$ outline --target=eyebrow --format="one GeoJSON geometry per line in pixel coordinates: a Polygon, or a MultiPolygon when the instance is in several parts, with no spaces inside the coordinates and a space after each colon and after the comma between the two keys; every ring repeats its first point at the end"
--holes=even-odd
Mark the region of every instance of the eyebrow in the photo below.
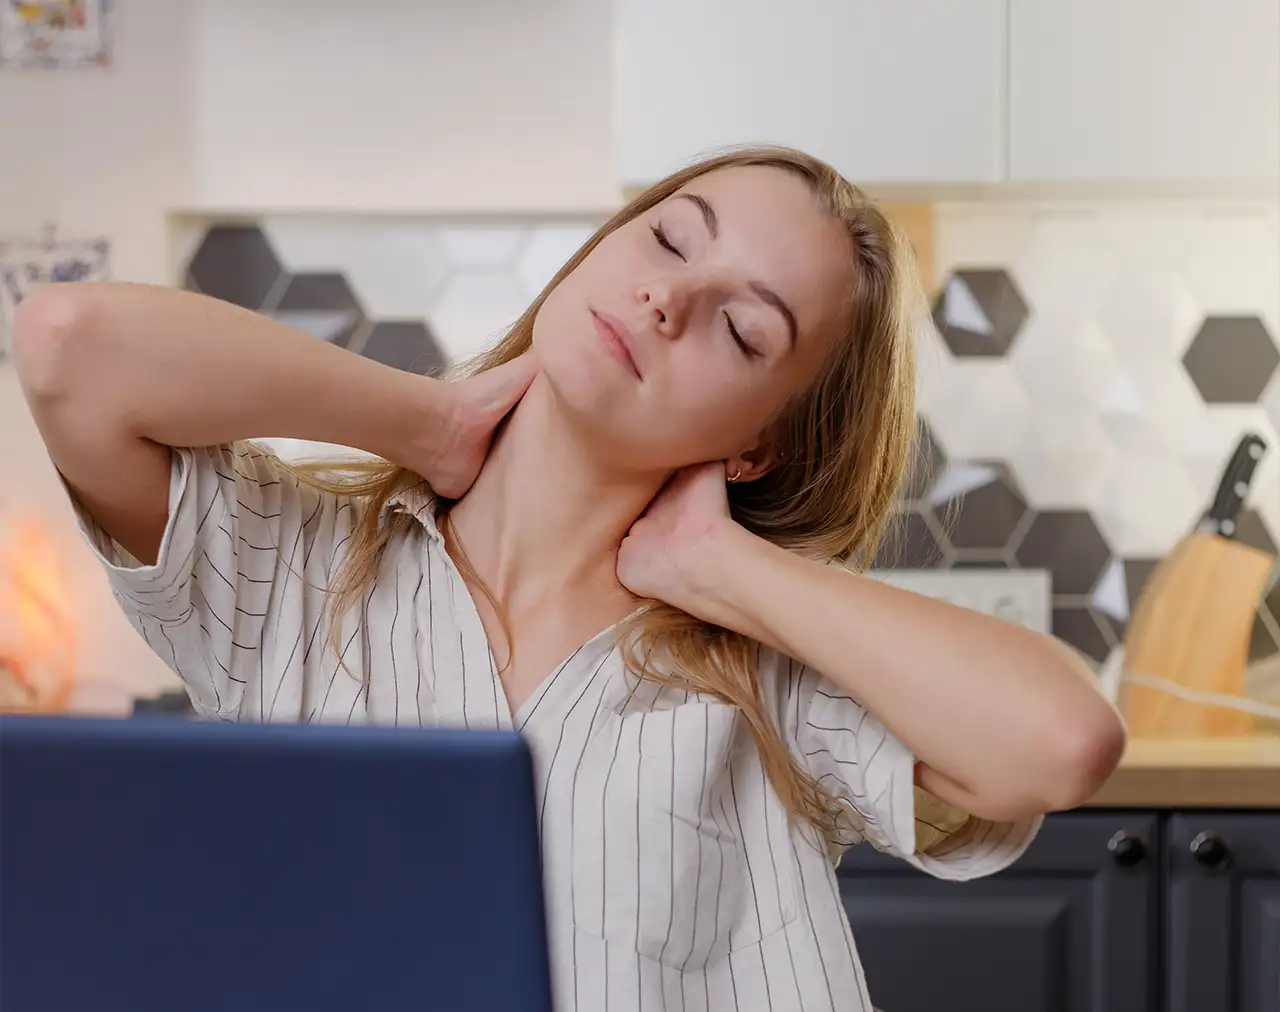
{"type": "Polygon", "coordinates": [[[691,193],[682,193],[678,195],[679,199],[687,200],[693,203],[701,213],[710,236],[714,239],[718,237],[719,231],[718,217],[715,210],[707,199],[699,195],[691,193]]]}
{"type": "Polygon", "coordinates": [[[760,282],[752,281],[748,285],[761,299],[779,311],[787,323],[789,335],[790,349],[794,351],[797,341],[797,324],[793,313],[784,300],[775,292],[760,282]]]}
{"type": "MultiPolygon", "coordinates": [[[[762,300],[777,310],[783,317],[788,327],[790,346],[794,351],[797,341],[798,329],[794,313],[783,299],[769,287],[758,281],[749,282],[750,289],[762,300]]],[[[695,193],[682,193],[677,196],[694,204],[700,212],[708,232],[713,240],[719,236],[719,223],[716,211],[707,199],[695,193]]]]}

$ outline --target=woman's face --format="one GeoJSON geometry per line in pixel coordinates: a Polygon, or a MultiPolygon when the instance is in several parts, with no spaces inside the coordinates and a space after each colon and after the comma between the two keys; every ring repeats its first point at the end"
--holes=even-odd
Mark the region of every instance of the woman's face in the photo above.
{"type": "Polygon", "coordinates": [[[709,460],[732,458],[766,442],[769,419],[812,377],[842,330],[844,301],[851,284],[851,242],[838,222],[820,207],[804,181],[783,170],[754,166],[723,169],[698,177],[672,197],[608,235],[546,299],[534,323],[534,345],[542,373],[573,423],[618,465],[639,470],[669,470],[709,460]]]}

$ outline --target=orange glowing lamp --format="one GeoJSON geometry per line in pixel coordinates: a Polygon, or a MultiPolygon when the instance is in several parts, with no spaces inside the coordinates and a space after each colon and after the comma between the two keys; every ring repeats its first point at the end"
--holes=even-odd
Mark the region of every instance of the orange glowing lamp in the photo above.
{"type": "Polygon", "coordinates": [[[0,710],[27,712],[55,711],[66,707],[75,681],[77,648],[68,581],[53,537],[44,522],[31,515],[11,515],[6,519],[0,512],[0,710]]]}

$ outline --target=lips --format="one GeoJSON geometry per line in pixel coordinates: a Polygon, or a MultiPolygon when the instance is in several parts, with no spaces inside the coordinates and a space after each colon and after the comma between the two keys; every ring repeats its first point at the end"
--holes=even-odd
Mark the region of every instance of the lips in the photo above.
{"type": "Polygon", "coordinates": [[[637,379],[642,378],[632,352],[633,340],[631,333],[621,321],[616,318],[593,309],[591,312],[597,331],[610,354],[630,369],[637,379]]]}

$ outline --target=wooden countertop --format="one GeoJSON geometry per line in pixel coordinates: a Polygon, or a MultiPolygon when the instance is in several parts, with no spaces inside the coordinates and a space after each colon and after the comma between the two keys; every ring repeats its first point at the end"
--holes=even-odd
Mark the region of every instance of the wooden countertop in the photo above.
{"type": "Polygon", "coordinates": [[[1280,808],[1280,735],[1232,738],[1164,739],[1131,739],[1118,769],[1086,807],[1223,807],[1280,808]]]}

